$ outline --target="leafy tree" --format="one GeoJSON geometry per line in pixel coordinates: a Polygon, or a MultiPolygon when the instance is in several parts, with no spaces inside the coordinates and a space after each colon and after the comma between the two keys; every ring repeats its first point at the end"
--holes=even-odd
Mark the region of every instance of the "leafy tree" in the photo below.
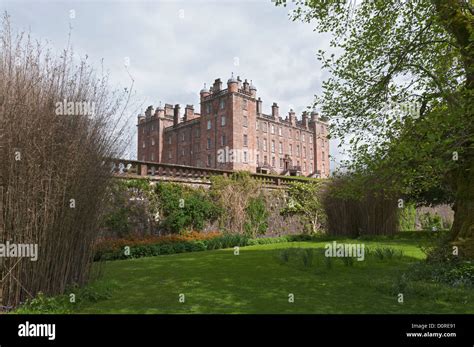
{"type": "MultiPolygon", "coordinates": [[[[474,121],[473,113],[474,61],[473,39],[474,35],[474,8],[470,0],[378,0],[346,1],[296,0],[291,19],[314,23],[318,32],[333,32],[331,46],[343,52],[338,57],[320,50],[317,55],[325,68],[333,75],[323,84],[324,94],[314,101],[331,120],[331,133],[342,140],[342,144],[350,147],[354,160],[345,164],[363,187],[364,177],[377,178],[377,184],[419,202],[437,203],[442,200],[454,202],[455,216],[450,238],[462,246],[468,254],[474,255],[474,121]]],[[[286,0],[277,0],[277,5],[286,5],[286,0]]]]}
{"type": "Polygon", "coordinates": [[[282,215],[292,215],[297,214],[303,216],[311,227],[311,233],[317,233],[321,230],[321,226],[325,222],[326,218],[322,201],[322,183],[319,182],[311,183],[293,182],[289,184],[288,193],[287,206],[282,211],[282,215]]]}

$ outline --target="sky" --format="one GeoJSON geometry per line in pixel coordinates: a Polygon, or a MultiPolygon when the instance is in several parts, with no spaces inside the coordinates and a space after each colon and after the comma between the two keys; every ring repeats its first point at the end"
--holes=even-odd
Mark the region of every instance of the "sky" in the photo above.
{"type": "MultiPolygon", "coordinates": [[[[145,108],[149,105],[156,107],[161,103],[180,104],[183,111],[185,104],[193,104],[199,110],[199,91],[206,82],[208,87],[217,77],[225,83],[232,73],[242,79],[252,80],[257,89],[257,95],[263,99],[263,113],[270,113],[272,103],[277,102],[280,107],[280,115],[286,115],[292,107],[298,116],[313,103],[314,95],[322,94],[322,82],[330,76],[322,67],[316,56],[318,49],[329,50],[329,34],[319,34],[313,31],[314,25],[290,20],[288,8],[276,7],[271,0],[147,0],[88,0],[77,2],[73,1],[21,0],[0,0],[0,10],[9,12],[14,30],[29,30],[35,38],[47,40],[50,47],[59,53],[67,44],[70,27],[72,28],[70,41],[77,57],[88,55],[88,61],[97,66],[102,63],[109,72],[113,87],[122,88],[130,86],[130,77],[125,66],[126,62],[133,80],[137,99],[145,108]]],[[[339,142],[335,139],[330,141],[331,169],[343,158],[337,146],[339,142]]],[[[136,150],[136,138],[130,145],[127,156],[134,157],[136,150]]],[[[135,131],[136,114],[129,121],[131,131],[135,131]]]]}

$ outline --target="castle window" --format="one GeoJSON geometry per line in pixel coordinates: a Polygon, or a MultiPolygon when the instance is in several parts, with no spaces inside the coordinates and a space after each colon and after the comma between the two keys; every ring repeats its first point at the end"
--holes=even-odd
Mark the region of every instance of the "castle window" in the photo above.
{"type": "Polygon", "coordinates": [[[263,139],[263,147],[264,151],[267,151],[267,140],[265,139],[263,139]]]}
{"type": "Polygon", "coordinates": [[[303,156],[306,157],[306,147],[303,147],[303,156]]]}
{"type": "Polygon", "coordinates": [[[146,161],[146,157],[144,154],[142,157],[142,161],[146,161]]]}
{"type": "Polygon", "coordinates": [[[248,127],[248,118],[247,116],[243,116],[243,125],[244,127],[248,127]]]}
{"type": "Polygon", "coordinates": [[[171,135],[168,135],[168,144],[171,144],[172,140],[172,139],[171,135]]]}
{"type": "Polygon", "coordinates": [[[274,134],[275,132],[275,128],[273,124],[271,126],[271,133],[274,134]]]}
{"type": "Polygon", "coordinates": [[[283,168],[283,160],[284,159],[280,158],[280,168],[283,168]]]}
{"type": "Polygon", "coordinates": [[[247,99],[243,99],[243,109],[246,110],[247,110],[248,104],[248,100],[247,99]]]}
{"type": "Polygon", "coordinates": [[[200,129],[198,126],[195,131],[195,135],[196,137],[200,137],[200,129]]]}
{"type": "Polygon", "coordinates": [[[279,153],[282,154],[283,152],[283,145],[281,141],[279,144],[279,153]]]}
{"type": "Polygon", "coordinates": [[[310,172],[312,173],[313,171],[313,166],[312,162],[310,162],[309,167],[310,172]]]}
{"type": "Polygon", "coordinates": [[[211,104],[209,102],[206,106],[207,114],[210,114],[212,110],[211,104]]]}
{"type": "Polygon", "coordinates": [[[263,131],[266,132],[267,132],[267,123],[263,123],[263,131]]]}
{"type": "Polygon", "coordinates": [[[221,136],[221,145],[224,146],[226,145],[226,136],[225,134],[221,136]]]}
{"type": "Polygon", "coordinates": [[[325,161],[325,153],[323,150],[322,155],[322,161],[325,161]]]}
{"type": "Polygon", "coordinates": [[[279,136],[282,136],[282,129],[280,126],[278,130],[279,136]]]}
{"type": "Polygon", "coordinates": [[[210,130],[212,126],[211,124],[211,120],[208,120],[207,123],[207,130],[210,130]]]}
{"type": "Polygon", "coordinates": [[[155,141],[153,137],[152,137],[151,141],[151,145],[154,146],[155,145],[155,141]]]}
{"type": "Polygon", "coordinates": [[[275,167],[275,157],[272,157],[272,166],[275,167]]]}
{"type": "Polygon", "coordinates": [[[260,158],[258,153],[256,156],[257,165],[258,163],[259,165],[259,158],[260,158]]]}
{"type": "Polygon", "coordinates": [[[299,156],[300,156],[300,148],[298,144],[296,147],[296,155],[299,156]]]}
{"type": "Polygon", "coordinates": [[[221,126],[225,126],[226,124],[226,119],[225,115],[222,115],[221,118],[221,126]]]}
{"type": "Polygon", "coordinates": [[[207,138],[207,149],[210,149],[211,147],[211,139],[209,138],[207,138]]]}
{"type": "Polygon", "coordinates": [[[181,156],[185,156],[185,149],[182,149],[181,152],[181,156]]]}
{"type": "Polygon", "coordinates": [[[268,164],[267,160],[267,156],[264,156],[264,165],[267,165],[268,164]]]}
{"type": "Polygon", "coordinates": [[[259,130],[259,123],[257,119],[256,122],[256,130],[259,130]]]}
{"type": "Polygon", "coordinates": [[[324,139],[321,141],[322,147],[323,149],[325,145],[325,140],[324,139]]]}
{"type": "Polygon", "coordinates": [[[275,142],[273,139],[271,142],[271,149],[272,153],[275,153],[275,142]]]}
{"type": "Polygon", "coordinates": [[[248,152],[243,152],[244,157],[243,160],[244,158],[244,163],[247,163],[248,162],[247,153],[248,152]]]}
{"type": "Polygon", "coordinates": [[[297,164],[297,166],[300,166],[300,161],[298,159],[297,164]]]}
{"type": "Polygon", "coordinates": [[[306,168],[306,162],[304,162],[303,167],[303,171],[307,172],[306,171],[307,166],[306,168]]]}
{"type": "Polygon", "coordinates": [[[224,109],[225,107],[225,99],[220,99],[220,109],[224,109]]]}
{"type": "Polygon", "coordinates": [[[211,155],[207,155],[207,166],[211,166],[211,155]]]}
{"type": "Polygon", "coordinates": [[[302,134],[302,141],[305,142],[305,134],[302,134]]]}
{"type": "Polygon", "coordinates": [[[248,146],[248,136],[249,135],[245,134],[243,136],[243,144],[244,146],[248,146]]]}
{"type": "Polygon", "coordinates": [[[183,131],[182,136],[182,142],[186,141],[185,140],[185,134],[183,131]]]}
{"type": "Polygon", "coordinates": [[[299,133],[297,130],[296,133],[295,139],[298,140],[299,140],[299,133]]]}
{"type": "Polygon", "coordinates": [[[292,155],[292,144],[289,144],[289,154],[292,155]]]}
{"type": "Polygon", "coordinates": [[[200,144],[198,143],[196,144],[195,145],[195,152],[197,152],[197,154],[200,150],[200,144]]]}
{"type": "Polygon", "coordinates": [[[168,153],[168,158],[171,159],[172,157],[172,153],[170,150],[168,153]]]}
{"type": "Polygon", "coordinates": [[[146,146],[146,141],[143,141],[142,146],[142,148],[145,148],[146,146]]]}
{"type": "Polygon", "coordinates": [[[151,156],[151,161],[154,161],[154,154],[152,151],[151,156]]]}

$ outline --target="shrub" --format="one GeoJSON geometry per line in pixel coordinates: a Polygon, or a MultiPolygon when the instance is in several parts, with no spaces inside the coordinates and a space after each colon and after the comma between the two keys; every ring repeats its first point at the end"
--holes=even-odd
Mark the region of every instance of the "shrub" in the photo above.
{"type": "Polygon", "coordinates": [[[437,214],[432,214],[428,212],[426,212],[420,216],[420,220],[421,226],[423,230],[430,230],[435,231],[439,230],[443,228],[443,224],[441,216],[437,214]]]}
{"type": "Polygon", "coordinates": [[[268,223],[267,219],[269,214],[267,210],[266,211],[265,201],[262,195],[256,197],[251,197],[248,202],[246,210],[246,214],[247,218],[244,226],[246,235],[253,237],[258,235],[263,234],[267,231],[268,227],[268,223]]]}
{"type": "Polygon", "coordinates": [[[408,204],[401,210],[399,218],[399,230],[402,231],[408,231],[415,230],[416,228],[416,208],[414,204],[408,204]]]}

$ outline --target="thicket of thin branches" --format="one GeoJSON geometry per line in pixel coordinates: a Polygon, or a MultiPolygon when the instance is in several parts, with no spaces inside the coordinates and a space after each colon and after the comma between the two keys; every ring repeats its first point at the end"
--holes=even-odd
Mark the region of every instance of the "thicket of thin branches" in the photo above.
{"type": "Polygon", "coordinates": [[[0,243],[38,244],[38,258],[36,262],[26,258],[3,258],[3,268],[1,272],[3,291],[3,305],[15,306],[40,292],[50,295],[62,293],[71,285],[82,285],[88,281],[91,272],[92,256],[92,245],[95,240],[107,190],[111,178],[109,165],[105,158],[121,156],[127,140],[123,138],[125,118],[130,92],[110,89],[107,75],[97,71],[84,59],[76,60],[69,45],[59,56],[55,56],[41,43],[35,42],[28,33],[13,33],[8,15],[4,14],[1,19],[0,46],[0,175],[3,186],[3,197],[1,204],[3,223],[0,227],[0,243]],[[57,103],[65,101],[79,105],[84,102],[93,105],[94,113],[90,114],[60,114],[57,103]]]}

